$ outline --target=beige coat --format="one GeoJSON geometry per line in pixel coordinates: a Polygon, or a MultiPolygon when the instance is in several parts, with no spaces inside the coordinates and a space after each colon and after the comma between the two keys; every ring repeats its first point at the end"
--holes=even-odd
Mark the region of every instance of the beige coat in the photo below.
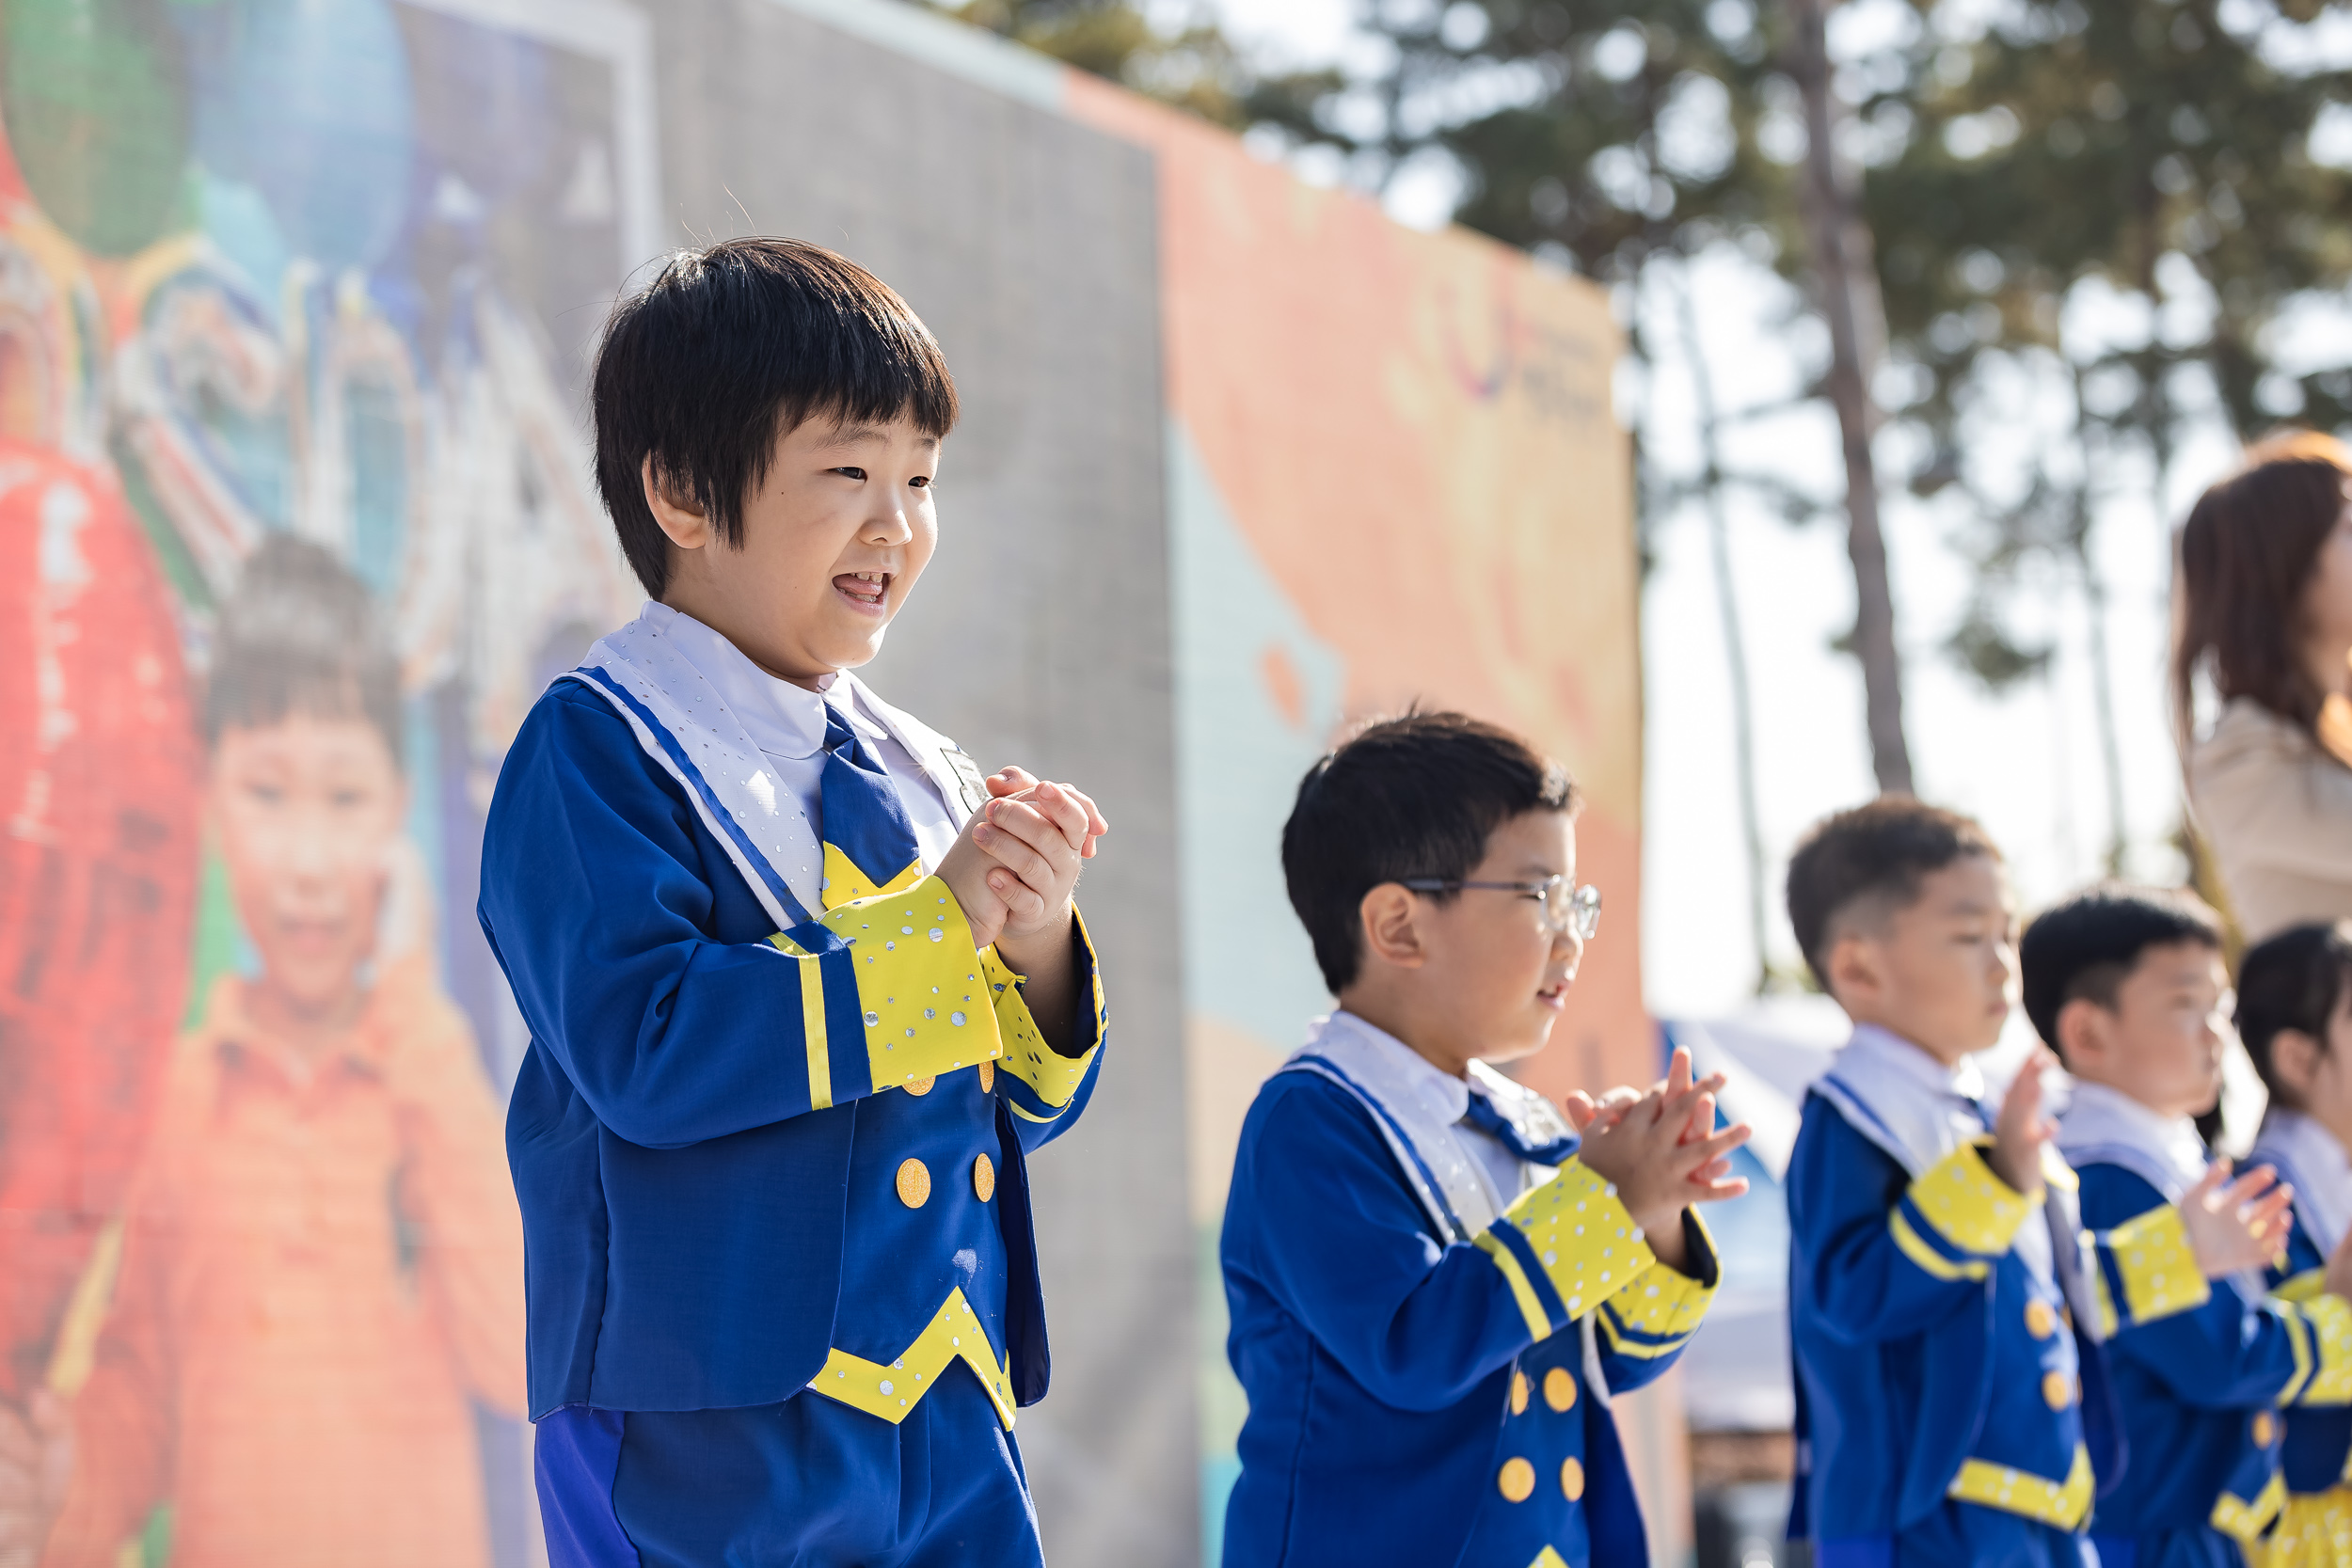
{"type": "Polygon", "coordinates": [[[2213,732],[2193,750],[2188,771],[2190,804],[2198,827],[2211,849],[2240,928],[2250,943],[2300,922],[2352,918],[2352,770],[2322,752],[2306,732],[2249,700],[2238,699],[2227,704],[2213,732]]]}

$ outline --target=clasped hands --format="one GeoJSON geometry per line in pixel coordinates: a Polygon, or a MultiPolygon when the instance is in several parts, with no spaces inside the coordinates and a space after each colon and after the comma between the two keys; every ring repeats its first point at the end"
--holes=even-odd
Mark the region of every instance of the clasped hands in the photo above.
{"type": "Polygon", "coordinates": [[[1644,1092],[1626,1085],[1607,1091],[1597,1101],[1580,1090],[1564,1101],[1570,1121],[1583,1140],[1578,1155],[1585,1165],[1613,1184],[1660,1262],[1687,1274],[1688,1252],[1680,1215],[1690,1204],[1736,1198],[1747,1191],[1746,1179],[1730,1176],[1730,1151],[1747,1142],[1753,1130],[1745,1123],[1715,1129],[1717,1097],[1725,1081],[1721,1073],[1694,1082],[1689,1051],[1677,1047],[1664,1078],[1644,1092]]]}
{"type": "Polygon", "coordinates": [[[1006,768],[984,781],[992,799],[973,816],[941,863],[937,873],[958,899],[977,948],[995,944],[1008,965],[1025,972],[1046,943],[1068,945],[1073,896],[1083,862],[1095,856],[1097,839],[1110,828],[1089,797],[1069,784],[1040,780],[1020,768],[1006,768]]]}

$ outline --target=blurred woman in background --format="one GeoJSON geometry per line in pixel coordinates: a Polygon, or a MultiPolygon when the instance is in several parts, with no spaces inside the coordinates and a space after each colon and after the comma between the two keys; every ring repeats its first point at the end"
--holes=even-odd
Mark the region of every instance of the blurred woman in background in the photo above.
{"type": "Polygon", "coordinates": [[[2352,456],[2331,437],[2296,431],[2253,447],[2242,470],[2210,487],[2197,502],[2180,534],[2172,677],[2174,714],[2194,821],[2211,852],[2242,935],[2249,944],[2298,922],[2352,918],[2352,503],[2347,505],[2352,456]],[[2201,678],[2222,705],[2209,731],[2197,729],[2196,695],[2201,678]]]}

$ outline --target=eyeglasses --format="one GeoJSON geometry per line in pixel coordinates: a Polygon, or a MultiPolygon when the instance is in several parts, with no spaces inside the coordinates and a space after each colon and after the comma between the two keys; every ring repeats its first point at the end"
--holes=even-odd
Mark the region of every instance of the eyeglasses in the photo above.
{"type": "Polygon", "coordinates": [[[1573,934],[1582,941],[1592,942],[1597,932],[1601,902],[1600,890],[1589,884],[1572,884],[1565,875],[1555,875],[1538,881],[1471,880],[1431,879],[1403,879],[1398,885],[1413,891],[1450,893],[1465,889],[1511,891],[1542,901],[1545,927],[1555,935],[1573,934]]]}

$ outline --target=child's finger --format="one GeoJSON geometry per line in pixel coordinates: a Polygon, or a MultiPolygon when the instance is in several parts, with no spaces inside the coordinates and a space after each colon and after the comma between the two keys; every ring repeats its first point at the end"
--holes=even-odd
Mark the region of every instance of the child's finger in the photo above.
{"type": "Polygon", "coordinates": [[[1085,793],[1065,783],[1057,783],[1056,786],[1068,795],[1084,810],[1089,819],[1088,834],[1089,838],[1104,836],[1110,831],[1110,826],[1091,798],[1085,793]]]}
{"type": "Polygon", "coordinates": [[[1708,1202],[1722,1201],[1745,1196],[1750,1187],[1745,1177],[1730,1177],[1695,1185],[1693,1191],[1683,1195],[1686,1202],[1708,1202]]]}
{"type": "Polygon", "coordinates": [[[1563,1103],[1563,1108],[1574,1132],[1581,1135],[1599,1115],[1599,1108],[1583,1090],[1571,1091],[1563,1103]]]}
{"type": "Polygon", "coordinates": [[[1739,1122],[1708,1137],[1684,1144],[1676,1151],[1678,1163],[1687,1171],[1699,1169],[1746,1143],[1752,1135],[1752,1128],[1747,1124],[1739,1122]]]}
{"type": "Polygon", "coordinates": [[[1664,1091],[1669,1100],[1677,1098],[1690,1088],[1692,1081],[1692,1062],[1690,1053],[1686,1047],[1677,1046],[1671,1054],[1663,1086],[1664,1091]]]}
{"type": "Polygon", "coordinates": [[[1042,916],[1045,911],[1044,900],[1036,890],[1008,870],[997,868],[990,870],[987,879],[992,890],[1004,903],[1008,911],[1007,924],[1032,922],[1042,916]]]}
{"type": "Polygon", "coordinates": [[[991,798],[1006,798],[1035,787],[1039,782],[1035,776],[1016,766],[1008,766],[984,780],[991,798]]]}
{"type": "Polygon", "coordinates": [[[2242,1223],[2256,1235],[2265,1234],[2272,1225],[2290,1212],[2292,1202],[2292,1194],[2274,1190],[2250,1205],[2241,1206],[2236,1211],[2242,1223]]]}
{"type": "Polygon", "coordinates": [[[991,803],[987,821],[975,829],[975,843],[1038,885],[1012,845],[1028,852],[1047,866],[1047,875],[1073,881],[1077,874],[1078,850],[1060,831],[1026,802],[1003,800],[991,803]]]}
{"type": "Polygon", "coordinates": [[[2250,1202],[2279,1183],[2275,1168],[2264,1164],[2245,1173],[2230,1183],[2223,1195],[2224,1201],[2233,1205],[2242,1205],[2250,1202]]]}
{"type": "Polygon", "coordinates": [[[1086,845],[1091,822],[1090,815],[1073,799],[1065,786],[1048,781],[1024,798],[1025,803],[1038,812],[1061,832],[1073,850],[1082,852],[1086,845]]]}
{"type": "Polygon", "coordinates": [[[2205,1208],[2212,1208],[2214,1196],[2230,1174],[2231,1163],[2225,1156],[2211,1161],[2206,1169],[2184,1195],[2182,1201],[2183,1207],[2192,1204],[2205,1208]]]}

